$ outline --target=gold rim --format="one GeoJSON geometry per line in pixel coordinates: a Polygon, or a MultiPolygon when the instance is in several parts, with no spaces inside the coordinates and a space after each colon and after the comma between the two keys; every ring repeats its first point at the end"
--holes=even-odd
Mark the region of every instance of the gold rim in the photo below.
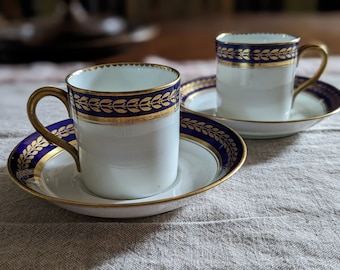
{"type": "Polygon", "coordinates": [[[175,69],[169,66],[158,64],[151,63],[135,62],[120,62],[118,63],[110,63],[95,65],[77,70],[71,73],[66,77],[65,81],[68,86],[71,87],[73,91],[94,95],[111,96],[117,96],[126,95],[124,96],[134,95],[138,94],[145,93],[145,94],[154,92],[170,87],[176,84],[180,81],[180,72],[175,69]],[[131,65],[140,66],[155,67],[170,71],[176,75],[175,79],[169,83],[161,85],[162,86],[155,87],[148,89],[143,89],[132,91],[126,92],[118,91],[116,92],[98,91],[91,89],[83,89],[73,85],[68,81],[73,77],[81,73],[87,72],[101,68],[107,68],[111,66],[133,66],[131,65]]]}
{"type": "Polygon", "coordinates": [[[216,41],[223,44],[227,44],[245,46],[247,45],[252,46],[271,46],[280,45],[291,44],[300,42],[301,38],[285,33],[280,33],[260,32],[249,33],[235,32],[230,32],[226,33],[222,33],[220,34],[216,37],[216,41]],[[291,37],[291,39],[286,41],[279,42],[263,43],[259,43],[239,42],[235,42],[223,41],[219,39],[223,36],[244,36],[259,35],[257,34],[266,35],[271,35],[276,36],[285,35],[291,37]]]}
{"type": "MultiPolygon", "coordinates": [[[[40,193],[28,187],[20,182],[16,177],[10,167],[11,161],[14,154],[16,150],[16,148],[13,149],[8,159],[7,166],[10,175],[12,180],[22,189],[31,194],[35,196],[52,202],[76,206],[80,207],[107,208],[120,208],[141,206],[152,205],[167,203],[184,199],[206,191],[215,187],[224,182],[237,172],[241,167],[245,161],[247,154],[247,150],[246,145],[244,141],[240,135],[231,129],[229,128],[227,129],[231,130],[241,143],[243,151],[242,156],[239,162],[235,167],[235,168],[219,179],[208,185],[193,191],[177,196],[162,199],[158,200],[141,202],[131,203],[121,204],[123,203],[92,203],[80,202],[53,197],[40,193]]],[[[65,151],[64,149],[58,147],[52,151],[52,155],[48,158],[42,157],[43,161],[46,162],[53,157],[54,157],[65,151]]],[[[200,139],[195,138],[194,141],[199,143],[200,139]]],[[[181,134],[181,138],[185,139],[185,135],[181,134]]],[[[42,170],[43,164],[38,166],[42,170]]],[[[223,124],[220,125],[224,126],[223,124]]],[[[45,154],[48,155],[49,153],[45,154]]]]}
{"type": "MultiPolygon", "coordinates": [[[[291,123],[302,122],[321,119],[325,117],[329,116],[338,112],[340,112],[340,107],[332,111],[328,111],[324,114],[317,116],[301,119],[282,121],[266,121],[246,120],[238,119],[216,116],[207,114],[192,110],[187,108],[186,104],[195,97],[199,95],[203,92],[212,92],[216,90],[216,86],[208,86],[204,89],[192,94],[190,93],[197,90],[197,85],[202,81],[201,80],[199,80],[190,82],[181,86],[181,93],[182,91],[182,87],[186,87],[185,90],[186,101],[180,105],[182,109],[191,113],[194,113],[203,117],[207,117],[222,121],[230,121],[248,123],[271,124],[280,124],[291,123]],[[190,83],[193,83],[194,86],[190,87],[190,83]]],[[[207,79],[214,79],[214,77],[207,77],[205,80],[203,77],[202,82],[207,79]]],[[[314,97],[316,96],[310,93],[306,92],[305,93],[314,97]]]]}

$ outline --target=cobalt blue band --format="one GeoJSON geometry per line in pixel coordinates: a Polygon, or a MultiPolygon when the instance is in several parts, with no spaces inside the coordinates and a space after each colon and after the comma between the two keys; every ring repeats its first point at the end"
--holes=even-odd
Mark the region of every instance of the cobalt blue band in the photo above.
{"type": "Polygon", "coordinates": [[[122,94],[115,96],[101,95],[100,92],[96,93],[85,93],[72,88],[68,86],[70,101],[72,107],[78,115],[80,115],[84,118],[94,119],[97,118],[104,118],[108,119],[137,117],[148,116],[169,110],[176,110],[179,104],[180,79],[176,83],[163,89],[152,91],[147,91],[144,93],[129,94],[128,91],[126,95],[122,94]]]}
{"type": "Polygon", "coordinates": [[[231,64],[243,64],[241,63],[252,65],[260,64],[269,65],[286,64],[288,60],[288,62],[295,61],[297,57],[298,53],[298,42],[294,43],[284,44],[279,44],[271,45],[273,44],[254,45],[244,44],[246,45],[233,44],[229,44],[218,41],[216,41],[216,56],[219,61],[225,62],[231,64]]]}

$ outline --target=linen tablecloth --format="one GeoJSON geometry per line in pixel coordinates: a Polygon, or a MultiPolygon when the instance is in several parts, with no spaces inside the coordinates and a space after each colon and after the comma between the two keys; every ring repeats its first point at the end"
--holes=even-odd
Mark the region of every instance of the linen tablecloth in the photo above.
{"type": "MultiPolygon", "coordinates": [[[[65,87],[63,78],[71,71],[90,63],[79,63],[55,64],[49,63],[34,63],[16,66],[4,65],[0,67],[0,269],[335,269],[340,269],[340,114],[332,115],[306,131],[285,138],[264,140],[245,140],[248,148],[248,154],[245,164],[231,179],[203,194],[197,202],[193,202],[177,210],[155,216],[136,219],[108,219],[85,216],[62,209],[42,199],[33,196],[20,189],[9,177],[6,163],[11,150],[25,137],[35,131],[26,116],[26,102],[29,96],[36,88],[46,85],[65,87]]],[[[181,72],[183,82],[197,77],[215,74],[215,61],[198,61],[174,62],[151,55],[146,61],[172,65],[181,72]]],[[[43,123],[47,125],[67,118],[66,110],[60,102],[53,98],[46,98],[39,104],[38,111],[43,123]]],[[[332,56],[321,80],[340,88],[340,57],[332,56]]],[[[297,74],[311,76],[315,67],[316,59],[302,59],[297,74]]]]}

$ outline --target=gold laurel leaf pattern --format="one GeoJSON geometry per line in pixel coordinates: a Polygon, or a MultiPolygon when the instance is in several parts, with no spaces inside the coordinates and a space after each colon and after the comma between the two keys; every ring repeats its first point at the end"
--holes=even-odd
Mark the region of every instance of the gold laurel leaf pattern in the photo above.
{"type": "MultiPolygon", "coordinates": [[[[39,136],[37,139],[32,141],[22,152],[19,156],[17,160],[17,168],[21,171],[26,170],[28,169],[31,162],[38,153],[45,147],[49,146],[50,144],[43,136],[39,136]]],[[[58,129],[53,130],[50,132],[60,138],[63,138],[75,133],[74,126],[73,124],[68,124],[67,126],[63,126],[58,129]]]]}
{"type": "Polygon", "coordinates": [[[216,83],[216,77],[210,77],[206,78],[198,80],[194,80],[191,82],[186,83],[181,86],[181,93],[182,97],[185,97],[198,89],[203,89],[213,87],[215,87],[216,83]]]}
{"type": "Polygon", "coordinates": [[[152,97],[147,97],[143,98],[140,102],[140,106],[143,111],[150,111],[152,109],[151,104],[152,97]]]}
{"type": "Polygon", "coordinates": [[[260,61],[275,61],[282,60],[282,61],[291,59],[297,57],[297,47],[295,46],[286,48],[278,49],[279,48],[269,49],[267,48],[262,50],[258,49],[250,50],[249,48],[243,49],[238,48],[238,49],[231,48],[227,48],[220,45],[217,49],[217,56],[226,60],[235,60],[233,59],[251,61],[249,60],[260,61]]]}
{"type": "Polygon", "coordinates": [[[100,97],[94,98],[90,98],[86,96],[79,96],[78,94],[74,94],[72,101],[76,108],[80,110],[82,109],[89,112],[97,112],[112,113],[113,111],[117,113],[124,114],[129,112],[134,113],[138,113],[144,111],[149,111],[153,109],[160,109],[163,107],[167,107],[178,100],[178,90],[174,89],[173,91],[164,93],[165,94],[159,94],[153,97],[136,98],[112,100],[113,99],[105,98],[101,99],[100,97]]]}
{"type": "Polygon", "coordinates": [[[125,108],[125,103],[128,101],[124,99],[119,99],[121,100],[116,100],[112,102],[112,100],[110,100],[110,104],[109,102],[108,106],[112,111],[114,110],[118,113],[127,113],[127,110],[123,108],[125,108]]]}
{"type": "Polygon", "coordinates": [[[109,113],[111,113],[113,111],[110,106],[111,102],[111,100],[109,99],[102,99],[100,102],[100,106],[104,112],[109,113]]]}
{"type": "Polygon", "coordinates": [[[232,138],[224,131],[217,128],[204,122],[193,119],[187,118],[182,118],[181,121],[181,125],[183,128],[187,128],[205,134],[203,135],[207,135],[223,145],[224,148],[228,154],[229,160],[228,158],[227,168],[230,168],[234,163],[237,159],[238,155],[238,149],[236,144],[232,138]]]}

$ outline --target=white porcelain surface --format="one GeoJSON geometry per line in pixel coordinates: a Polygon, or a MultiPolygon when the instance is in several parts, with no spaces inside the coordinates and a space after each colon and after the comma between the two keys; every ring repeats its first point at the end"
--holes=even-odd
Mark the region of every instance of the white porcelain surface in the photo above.
{"type": "MultiPolygon", "coordinates": [[[[203,77],[186,83],[193,85],[182,94],[181,107],[189,112],[195,112],[203,116],[210,117],[215,120],[229,126],[238,132],[243,138],[262,139],[278,138],[292,135],[305,130],[311,127],[326,117],[332,114],[339,112],[340,100],[340,91],[335,87],[319,80],[316,86],[311,87],[311,91],[307,90],[301,92],[297,97],[287,121],[250,121],[226,118],[216,116],[216,103],[217,93],[215,85],[215,76],[203,77]],[[331,102],[333,104],[327,104],[331,102]]],[[[297,80],[305,81],[307,78],[300,76],[296,76],[297,80]]]]}
{"type": "Polygon", "coordinates": [[[81,176],[88,189],[100,196],[119,199],[130,199],[143,197],[152,195],[162,191],[173,183],[176,177],[178,164],[179,142],[180,138],[179,131],[180,130],[179,123],[180,112],[179,107],[176,111],[160,119],[129,124],[127,125],[106,125],[95,123],[91,123],[75,118],[77,136],[79,143],[79,157],[81,165],[81,176]]]}
{"type": "Polygon", "coordinates": [[[218,116],[236,119],[268,121],[279,121],[288,120],[293,99],[294,87],[294,79],[298,56],[297,55],[297,48],[300,39],[291,35],[275,33],[222,33],[216,37],[216,55],[217,59],[216,84],[217,93],[216,102],[216,112],[218,116]],[[287,48],[287,44],[293,45],[287,48]]]}
{"type": "Polygon", "coordinates": [[[253,68],[241,68],[233,66],[228,66],[219,62],[217,64],[216,82],[217,94],[216,100],[217,106],[217,114],[222,117],[250,120],[273,121],[287,120],[289,117],[293,97],[294,77],[296,65],[295,63],[282,67],[277,67],[263,68],[259,67],[253,68]]]}
{"type": "Polygon", "coordinates": [[[217,91],[216,104],[216,114],[221,117],[244,120],[255,121],[284,121],[289,120],[291,108],[295,97],[303,88],[294,88],[295,73],[297,64],[306,51],[318,51],[321,61],[320,65],[307,85],[311,85],[321,76],[327,63],[328,54],[326,45],[321,43],[307,43],[299,46],[300,38],[285,34],[277,33],[222,33],[216,37],[216,57],[217,61],[216,76],[216,87],[217,91]]]}
{"type": "Polygon", "coordinates": [[[75,123],[78,146],[79,159],[81,170],[80,174],[87,188],[99,196],[115,199],[131,199],[149,196],[160,192],[171,185],[176,177],[176,170],[178,166],[179,138],[179,123],[180,113],[179,106],[166,112],[168,100],[161,100],[155,104],[151,103],[159,96],[163,96],[161,91],[155,98],[150,95],[150,91],[154,92],[160,89],[165,89],[178,80],[180,76],[178,72],[168,67],[144,63],[120,63],[95,66],[76,71],[68,76],[66,82],[87,95],[81,98],[72,109],[72,118],[75,123]],[[85,108],[92,113],[100,113],[98,119],[92,116],[83,118],[82,104],[89,99],[85,108]],[[127,111],[110,119],[104,112],[119,111],[127,111]],[[100,96],[91,95],[91,91],[104,91],[100,96]],[[162,109],[157,116],[154,110],[157,106],[162,109]],[[130,92],[135,96],[126,96],[122,93],[130,92]],[[130,116],[126,118],[127,112],[132,112],[130,116]],[[121,98],[112,102],[113,97],[121,98]]]}
{"type": "MultiPolygon", "coordinates": [[[[190,202],[197,203],[197,196],[217,186],[227,180],[241,168],[246,158],[247,152],[245,143],[237,133],[225,126],[209,118],[181,111],[181,134],[179,156],[179,164],[176,170],[177,176],[172,185],[155,195],[137,199],[125,199],[117,200],[104,198],[93,193],[86,188],[76,169],[74,161],[69,153],[61,148],[49,143],[37,132],[30,135],[14,148],[8,159],[8,170],[13,180],[20,188],[33,195],[51,202],[67,210],[86,215],[109,218],[134,218],[159,214],[179,208],[190,202]]],[[[76,145],[72,119],[67,119],[47,127],[72,145],[76,145]]],[[[94,175],[97,181],[100,175],[94,175]]],[[[148,180],[140,178],[141,181],[148,180]]]]}
{"type": "Polygon", "coordinates": [[[67,93],[63,89],[52,87],[41,87],[32,93],[27,103],[29,119],[34,127],[39,132],[49,141],[54,143],[68,152],[73,156],[82,179],[87,188],[99,196],[114,199],[134,199],[149,196],[160,192],[171,185],[175,180],[178,163],[179,142],[180,138],[179,129],[180,110],[179,101],[180,75],[178,71],[170,67],[156,64],[129,62],[127,63],[111,63],[92,66],[75,71],[66,77],[67,93]],[[65,104],[74,123],[77,140],[77,148],[67,145],[53,134],[48,132],[40,122],[37,114],[36,105],[44,96],[53,96],[58,98],[65,104]]]}
{"type": "Polygon", "coordinates": [[[228,33],[222,33],[216,38],[220,41],[225,42],[235,43],[246,44],[262,44],[286,42],[299,39],[299,38],[296,37],[288,34],[282,33],[228,33]]]}
{"type": "Polygon", "coordinates": [[[84,185],[76,171],[73,161],[69,155],[65,152],[48,161],[41,173],[41,181],[42,185],[38,188],[34,185],[29,187],[44,195],[51,197],[53,202],[62,207],[75,212],[87,215],[105,217],[123,218],[149,216],[172,210],[181,206],[188,202],[191,198],[182,198],[172,201],[167,200],[193,192],[213,183],[220,166],[217,157],[211,152],[202,146],[191,141],[182,139],[180,145],[180,159],[177,178],[173,185],[159,194],[144,198],[131,200],[111,200],[100,197],[90,192],[84,185]],[[53,198],[59,199],[54,202],[53,198]],[[161,202],[163,200],[167,201],[161,202]]]}
{"type": "Polygon", "coordinates": [[[113,92],[128,92],[149,89],[166,85],[174,81],[178,76],[177,74],[169,69],[161,68],[157,65],[150,65],[139,63],[127,65],[122,63],[121,65],[117,64],[113,65],[107,64],[100,68],[95,67],[90,67],[74,72],[67,77],[68,83],[78,88],[94,91],[113,92]]]}

